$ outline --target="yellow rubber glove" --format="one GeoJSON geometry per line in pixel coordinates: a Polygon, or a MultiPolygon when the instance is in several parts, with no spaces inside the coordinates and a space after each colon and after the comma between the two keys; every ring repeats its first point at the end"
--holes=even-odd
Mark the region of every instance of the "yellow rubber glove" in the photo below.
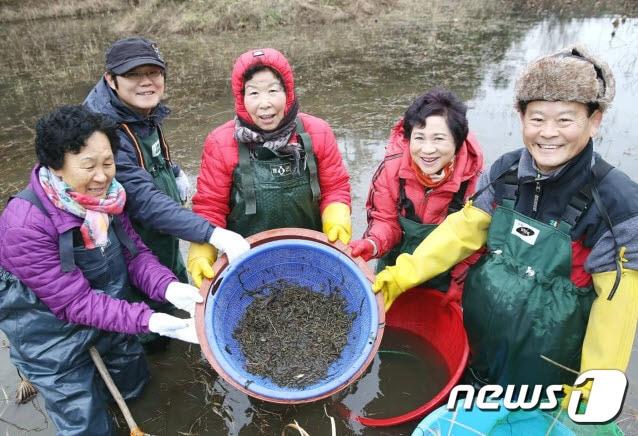
{"type": "Polygon", "coordinates": [[[616,277],[616,271],[592,274],[594,288],[598,296],[594,301],[590,312],[589,319],[583,345],[581,361],[581,373],[591,369],[617,369],[623,371],[627,369],[631,352],[638,319],[638,270],[623,269],[620,282],[616,292],[611,301],[607,299],[616,277]]]}
{"type": "Polygon", "coordinates": [[[347,205],[342,203],[334,202],[327,205],[322,214],[322,221],[323,233],[326,234],[330,242],[335,242],[337,239],[346,244],[350,241],[352,233],[350,207],[347,205]]]}
{"type": "MultiPolygon", "coordinates": [[[[594,301],[590,313],[585,338],[583,343],[580,373],[593,369],[617,369],[625,372],[629,362],[638,316],[638,271],[623,269],[619,286],[612,300],[606,300],[616,279],[616,271],[597,273],[592,275],[593,282],[597,297],[594,301]]],[[[584,399],[588,399],[591,388],[591,381],[581,388],[564,385],[563,389],[566,395],[560,405],[566,410],[573,390],[582,390],[584,399]]]]}
{"type": "Polygon", "coordinates": [[[196,243],[192,242],[190,246],[187,263],[187,269],[191,276],[196,287],[199,288],[204,278],[212,279],[214,275],[212,265],[215,261],[217,257],[217,249],[209,243],[196,243]]]}
{"type": "Polygon", "coordinates": [[[447,270],[479,249],[485,244],[491,219],[489,214],[468,202],[461,210],[450,215],[423,241],[419,245],[411,255],[406,253],[402,254],[397,258],[396,265],[387,267],[377,275],[372,287],[375,292],[383,291],[386,312],[400,294],[430,279],[447,270]]]}

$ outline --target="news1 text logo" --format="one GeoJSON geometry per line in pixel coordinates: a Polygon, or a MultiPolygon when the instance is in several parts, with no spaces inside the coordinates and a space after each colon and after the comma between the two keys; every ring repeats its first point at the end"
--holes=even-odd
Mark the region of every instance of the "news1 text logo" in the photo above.
{"type": "MultiPolygon", "coordinates": [[[[589,370],[579,375],[574,384],[575,388],[571,395],[567,409],[569,418],[577,423],[588,424],[602,424],[610,422],[618,416],[621,411],[628,386],[627,378],[621,370],[589,370]],[[577,388],[582,387],[591,381],[591,388],[585,409],[579,412],[580,401],[584,400],[582,391],[577,388]]],[[[543,410],[553,410],[561,404],[559,396],[563,389],[563,385],[548,385],[543,390],[543,385],[509,385],[505,387],[498,385],[486,385],[477,390],[471,385],[458,385],[452,389],[447,404],[448,411],[454,411],[459,404],[463,404],[464,410],[470,410],[475,406],[481,410],[497,410],[501,407],[511,410],[530,410],[536,408],[543,410]],[[459,402],[459,396],[465,393],[465,399],[459,402]]]]}

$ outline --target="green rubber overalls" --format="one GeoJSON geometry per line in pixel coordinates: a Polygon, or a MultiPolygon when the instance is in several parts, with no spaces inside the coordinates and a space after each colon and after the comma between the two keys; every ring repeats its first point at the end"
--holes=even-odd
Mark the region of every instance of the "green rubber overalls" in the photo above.
{"type": "MultiPolygon", "coordinates": [[[[387,266],[394,265],[398,256],[403,253],[412,253],[416,248],[438,225],[436,224],[422,224],[420,218],[416,215],[413,202],[407,196],[405,190],[405,179],[399,179],[399,198],[397,212],[399,223],[403,232],[401,241],[387,253],[379,259],[376,268],[377,274],[387,266]],[[405,216],[401,213],[405,210],[405,216]]],[[[437,289],[443,291],[447,291],[451,280],[450,269],[425,283],[421,286],[437,289]]],[[[448,215],[461,209],[463,205],[463,200],[467,189],[468,181],[464,181],[461,185],[459,190],[452,199],[448,207],[448,215]]]]}
{"type": "MultiPolygon", "coordinates": [[[[151,174],[156,187],[179,204],[181,204],[179,193],[172,168],[169,151],[159,127],[149,136],[142,139],[137,137],[128,126],[122,125],[125,131],[136,148],[140,165],[151,174]]],[[[177,238],[167,234],[153,230],[133,220],[134,227],[144,242],[159,259],[161,263],[171,269],[181,282],[188,283],[186,271],[179,249],[179,242],[177,238]]]]}
{"type": "MultiPolygon", "coordinates": [[[[180,204],[181,204],[179,193],[171,165],[169,150],[159,127],[150,135],[145,138],[138,138],[128,126],[124,123],[122,127],[135,147],[139,164],[152,175],[155,187],[180,204]]],[[[188,278],[185,266],[179,250],[179,240],[174,236],[154,230],[137,221],[132,219],[134,228],[144,243],[158,258],[161,264],[169,268],[177,277],[180,282],[188,284],[188,278]]],[[[137,289],[129,300],[130,302],[142,301],[155,311],[170,313],[175,313],[174,307],[169,303],[161,303],[153,300],[137,289]]],[[[145,346],[152,341],[157,341],[157,347],[161,348],[169,340],[153,333],[137,335],[145,346]]]]}
{"type": "Polygon", "coordinates": [[[231,210],[227,220],[227,228],[240,234],[245,237],[267,230],[285,227],[297,227],[321,231],[322,227],[319,207],[320,191],[317,172],[317,165],[310,137],[304,130],[301,120],[297,118],[296,131],[304,150],[299,164],[300,168],[296,171],[294,158],[290,156],[279,156],[264,147],[256,147],[252,156],[247,144],[239,143],[239,163],[234,171],[231,192],[231,210]]]}
{"type": "Polygon", "coordinates": [[[516,170],[510,170],[505,176],[505,196],[494,212],[488,233],[486,254],[471,268],[465,283],[463,298],[464,320],[470,343],[471,356],[469,374],[471,381],[478,384],[527,384],[531,385],[572,384],[576,375],[540,357],[545,356],[555,362],[577,371],[580,367],[581,351],[590,311],[595,295],[592,286],[578,287],[571,282],[572,252],[570,230],[591,202],[591,188],[588,184],[572,198],[560,222],[544,223],[514,211],[518,185],[516,170]]]}

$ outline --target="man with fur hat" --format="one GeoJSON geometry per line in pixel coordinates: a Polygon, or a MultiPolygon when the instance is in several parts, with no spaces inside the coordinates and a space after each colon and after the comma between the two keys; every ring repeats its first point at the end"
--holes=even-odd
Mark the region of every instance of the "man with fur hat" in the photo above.
{"type": "Polygon", "coordinates": [[[488,251],[468,273],[463,297],[464,319],[471,347],[471,358],[466,381],[478,384],[529,384],[534,385],[565,384],[568,394],[576,376],[565,368],[583,371],[591,369],[627,369],[638,315],[638,185],[622,172],[608,164],[594,151],[593,140],[616,91],[613,75],[606,63],[593,57],[583,48],[574,45],[531,63],[516,82],[516,105],[521,119],[524,148],[503,155],[482,176],[475,195],[461,211],[451,215],[411,254],[404,254],[377,276],[373,289],[384,293],[387,310],[399,294],[439,274],[485,245],[488,251]]]}
{"type": "MultiPolygon", "coordinates": [[[[179,250],[179,239],[213,245],[226,252],[231,261],[250,247],[240,235],[215,226],[182,205],[187,200],[189,185],[187,176],[172,160],[161,126],[162,121],[171,111],[161,103],[165,90],[166,64],[155,42],[141,37],[131,37],[115,41],[106,52],[106,72],[90,92],[84,103],[91,110],[108,116],[119,124],[118,133],[121,145],[116,155],[116,178],[125,188],[127,195],[126,210],[143,241],[166,267],[170,268],[182,283],[188,283],[186,269],[179,250]]],[[[158,304],[140,294],[140,298],[156,310],[158,304]]],[[[154,340],[154,347],[166,345],[164,340],[154,340]]],[[[153,338],[143,337],[142,342],[146,344],[153,338]]]]}

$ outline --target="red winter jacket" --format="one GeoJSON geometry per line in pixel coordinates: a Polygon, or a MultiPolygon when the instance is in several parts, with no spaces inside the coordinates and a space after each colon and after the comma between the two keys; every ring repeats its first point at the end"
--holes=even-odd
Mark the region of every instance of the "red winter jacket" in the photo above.
{"type": "MultiPolygon", "coordinates": [[[[399,199],[399,179],[405,179],[405,193],[414,205],[415,213],[421,220],[423,224],[440,224],[446,217],[449,204],[463,181],[470,180],[465,195],[465,201],[474,193],[483,165],[483,154],[476,139],[471,132],[457,152],[455,158],[455,167],[451,178],[440,186],[425,194],[425,188],[418,180],[411,166],[411,159],[408,140],[403,137],[403,120],[400,120],[392,129],[384,160],[379,166],[373,177],[366,205],[368,226],[362,237],[374,240],[378,250],[377,257],[381,257],[401,241],[402,232],[397,215],[397,207],[399,199]]],[[[452,274],[454,278],[461,277],[470,265],[478,260],[479,255],[473,255],[453,270],[452,274]]]]}
{"type": "MultiPolygon", "coordinates": [[[[235,122],[231,120],[213,130],[205,140],[201,161],[200,171],[197,182],[197,191],[193,198],[193,210],[216,226],[226,227],[226,219],[230,212],[230,197],[233,172],[238,163],[238,144],[234,137],[235,122]]],[[[311,139],[318,167],[318,175],[321,192],[320,212],[330,203],[339,202],[351,206],[349,177],[341,157],[334,134],[328,123],[321,119],[299,112],[298,116],[311,139]]],[[[296,98],[292,70],[286,58],[275,49],[266,49],[249,51],[238,58],[234,66],[231,79],[234,98],[236,115],[247,125],[254,125],[243,104],[243,76],[245,71],[255,65],[265,65],[277,71],[281,77],[286,91],[286,105],[285,110],[287,114],[296,98]]],[[[297,141],[296,135],[292,134],[291,141],[297,141]]]]}

